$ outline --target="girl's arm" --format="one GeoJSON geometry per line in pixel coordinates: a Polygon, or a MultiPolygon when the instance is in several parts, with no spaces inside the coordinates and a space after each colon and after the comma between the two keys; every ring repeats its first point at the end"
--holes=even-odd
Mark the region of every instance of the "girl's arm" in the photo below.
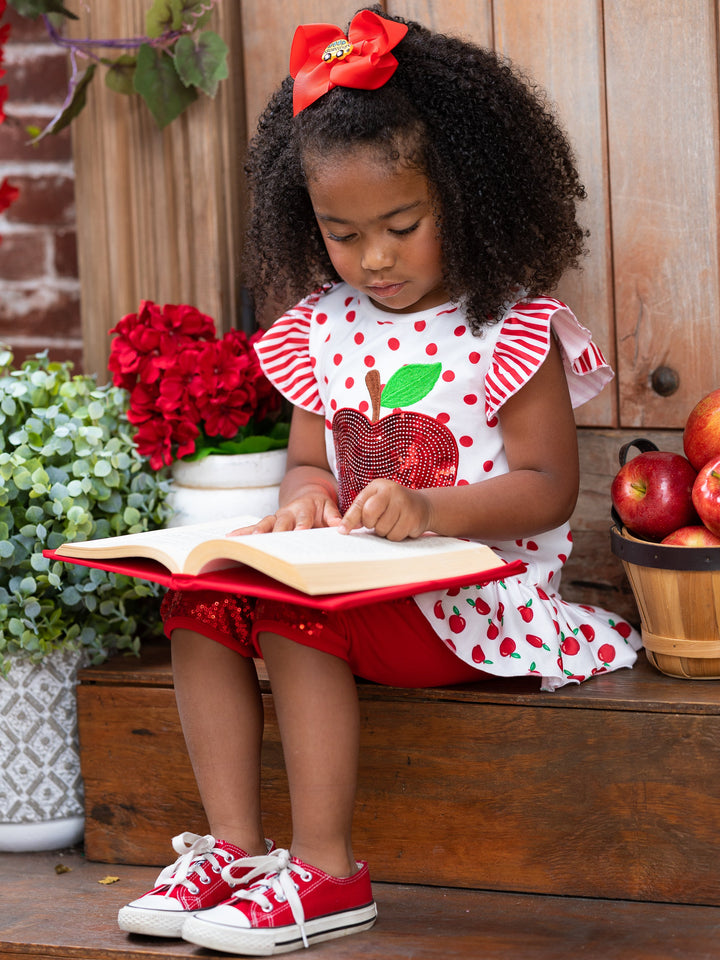
{"type": "Polygon", "coordinates": [[[280,489],[280,506],[276,514],[266,517],[252,529],[255,533],[328,526],[339,523],[340,515],[337,504],[337,484],[327,462],[324,437],[325,425],[324,416],[311,413],[296,406],[293,410],[288,448],[287,470],[280,489]]]}
{"type": "Polygon", "coordinates": [[[373,480],[357,497],[342,519],[341,530],[346,531],[363,525],[375,528],[377,533],[392,540],[416,537],[429,530],[442,535],[468,537],[488,541],[520,539],[530,537],[557,526],[569,518],[577,498],[579,478],[576,428],[559,349],[553,339],[548,357],[526,385],[506,402],[499,414],[509,469],[507,474],[464,486],[409,490],[389,480],[373,480]]]}

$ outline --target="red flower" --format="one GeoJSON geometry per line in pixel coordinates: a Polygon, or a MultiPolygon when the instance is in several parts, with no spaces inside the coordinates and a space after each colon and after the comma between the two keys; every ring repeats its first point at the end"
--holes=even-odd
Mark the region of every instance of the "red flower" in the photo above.
{"type": "Polygon", "coordinates": [[[152,468],[158,468],[195,451],[197,438],[236,438],[243,430],[272,416],[280,410],[281,397],[262,372],[253,344],[260,332],[249,339],[241,331],[233,330],[217,340],[212,319],[190,305],[159,305],[143,300],[137,314],[125,315],[110,332],[114,336],[108,365],[115,385],[131,391],[128,418],[137,428],[135,442],[139,452],[149,457],[152,468]]]}

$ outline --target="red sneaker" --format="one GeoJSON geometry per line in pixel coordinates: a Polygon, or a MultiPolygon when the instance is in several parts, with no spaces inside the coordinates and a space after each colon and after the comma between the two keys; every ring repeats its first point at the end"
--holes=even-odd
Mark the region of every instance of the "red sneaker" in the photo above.
{"type": "MultiPolygon", "coordinates": [[[[157,878],[155,888],[122,908],[118,915],[118,924],[123,931],[163,937],[180,937],[184,922],[193,913],[214,907],[228,899],[248,871],[236,870],[232,876],[223,876],[223,868],[248,856],[242,849],[229,842],[217,840],[211,835],[201,836],[186,832],[173,838],[172,845],[179,857],[174,863],[164,868],[157,878]]],[[[274,847],[270,841],[266,841],[269,851],[274,847]]]]}
{"type": "Polygon", "coordinates": [[[267,856],[245,860],[243,866],[254,865],[254,869],[244,877],[244,885],[224,903],[209,910],[188,917],[182,931],[183,940],[208,948],[248,956],[265,956],[291,951],[300,947],[369,929],[375,922],[377,911],[373,899],[367,863],[359,863],[360,871],[348,878],[336,878],[291,856],[288,850],[276,850],[267,856]]]}

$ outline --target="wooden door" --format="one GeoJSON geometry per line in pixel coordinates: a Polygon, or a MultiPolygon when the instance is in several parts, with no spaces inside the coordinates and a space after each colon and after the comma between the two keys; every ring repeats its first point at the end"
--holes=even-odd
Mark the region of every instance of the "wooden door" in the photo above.
{"type": "MultiPolygon", "coordinates": [[[[718,182],[720,178],[717,0],[425,0],[384,0],[387,11],[496,48],[544,87],[573,143],[588,195],[580,214],[590,233],[590,252],[582,271],[567,274],[557,292],[587,325],[618,374],[612,386],[576,413],[580,426],[644,428],[680,428],[696,399],[720,385],[720,279],[718,231],[718,182]]],[[[218,5],[218,28],[231,47],[232,76],[214,102],[197,103],[160,136],[140,108],[101,90],[75,125],[82,296],[88,370],[103,369],[108,327],[141,297],[189,300],[217,316],[221,328],[238,322],[242,268],[240,253],[244,213],[242,158],[245,141],[269,95],[286,74],[291,39],[297,23],[319,21],[345,26],[360,5],[354,0],[247,0],[218,5]]],[[[83,11],[80,31],[139,32],[141,0],[119,5],[102,0],[83,11]]]]}

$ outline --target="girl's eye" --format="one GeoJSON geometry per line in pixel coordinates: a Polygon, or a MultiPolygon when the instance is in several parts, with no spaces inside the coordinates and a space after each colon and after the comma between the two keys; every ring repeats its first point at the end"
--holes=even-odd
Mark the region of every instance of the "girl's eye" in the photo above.
{"type": "Polygon", "coordinates": [[[420,221],[418,221],[407,228],[401,229],[391,229],[390,232],[397,236],[404,236],[410,234],[418,228],[420,221]]]}
{"type": "Polygon", "coordinates": [[[346,242],[350,240],[355,236],[354,234],[346,235],[339,235],[328,233],[327,236],[330,240],[337,242],[346,242]]]}

